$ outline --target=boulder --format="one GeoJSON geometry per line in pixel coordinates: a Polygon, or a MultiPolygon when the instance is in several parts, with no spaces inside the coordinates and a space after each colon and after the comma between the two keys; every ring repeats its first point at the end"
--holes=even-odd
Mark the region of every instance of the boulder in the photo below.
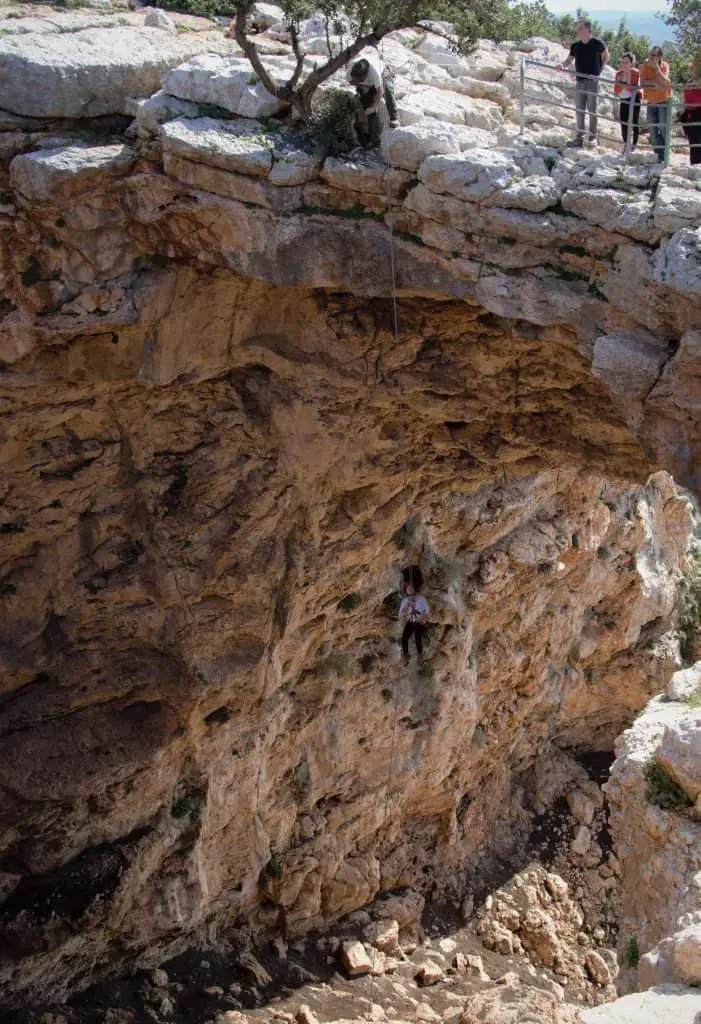
{"type": "Polygon", "coordinates": [[[694,187],[694,183],[674,178],[666,172],[662,177],[655,199],[653,215],[655,226],[670,234],[681,228],[696,225],[701,221],[701,188],[694,187]]]}
{"type": "Polygon", "coordinates": [[[180,117],[198,118],[199,110],[198,105],[176,98],[160,90],[152,96],[137,102],[135,117],[136,125],[140,135],[157,135],[160,125],[180,117]]]}
{"type": "Polygon", "coordinates": [[[382,150],[384,158],[392,166],[416,172],[427,157],[436,154],[459,154],[460,146],[453,132],[447,126],[419,124],[403,127],[384,133],[382,141],[382,150]]]}
{"type": "Polygon", "coordinates": [[[147,11],[144,21],[146,27],[158,28],[166,31],[170,33],[176,33],[177,29],[175,24],[171,18],[163,11],[157,8],[152,8],[147,11]]]}
{"type": "MultiPolygon", "coordinates": [[[[281,103],[266,90],[253,71],[248,60],[242,57],[229,59],[211,53],[196,57],[163,75],[162,84],[164,91],[179,98],[200,104],[210,104],[247,118],[254,118],[273,115],[281,109],[281,103]]],[[[292,68],[285,58],[270,58],[265,62],[272,74],[284,78],[292,68]]]]}
{"type": "Polygon", "coordinates": [[[363,934],[366,940],[372,945],[384,953],[391,955],[395,955],[401,953],[401,949],[399,941],[399,926],[397,920],[390,920],[374,922],[366,927],[363,934]]]}
{"type": "Polygon", "coordinates": [[[674,935],[673,940],[673,959],[675,971],[678,978],[687,984],[701,986],[701,923],[697,923],[686,928],[674,935]]]}
{"type": "Polygon", "coordinates": [[[505,984],[490,989],[486,989],[470,997],[466,1003],[459,1024],[559,1024],[566,1017],[560,1015],[557,998],[552,994],[541,989],[523,985],[505,984]]]}
{"type": "Polygon", "coordinates": [[[510,185],[513,178],[521,176],[520,168],[508,153],[495,150],[475,149],[462,153],[458,156],[429,156],[423,163],[419,171],[419,178],[430,191],[454,196],[461,199],[475,201],[483,201],[496,194],[510,185]]]}
{"type": "Polygon", "coordinates": [[[677,985],[661,985],[647,991],[624,996],[612,1002],[593,1008],[580,1009],[582,1024],[697,1024],[701,1001],[698,990],[677,985]]]}
{"type": "Polygon", "coordinates": [[[91,118],[123,112],[128,97],[150,95],[157,91],[162,74],[214,43],[197,35],[171,36],[156,28],[116,27],[108,31],[93,29],[56,35],[33,33],[25,35],[0,37],[0,107],[15,113],[32,117],[91,118]]]}
{"type": "Polygon", "coordinates": [[[458,952],[455,956],[452,965],[453,969],[459,974],[463,974],[481,981],[490,981],[490,977],[484,968],[483,960],[480,956],[458,952]]]}
{"type": "Polygon", "coordinates": [[[684,790],[694,802],[701,793],[701,711],[686,717],[666,728],[657,755],[659,762],[668,773],[684,790]]]}
{"type": "Polygon", "coordinates": [[[437,984],[445,978],[445,972],[437,963],[427,960],[418,966],[418,969],[415,975],[415,979],[420,987],[428,987],[437,984]]]}
{"type": "Polygon", "coordinates": [[[585,966],[589,975],[596,984],[603,987],[611,983],[611,973],[608,966],[602,956],[597,951],[593,950],[587,953],[585,957],[585,966]]]}
{"type": "Polygon", "coordinates": [[[255,121],[224,121],[206,117],[192,120],[177,119],[164,124],[161,129],[161,137],[164,152],[213,167],[254,177],[266,176],[272,167],[273,159],[272,147],[265,137],[260,123],[255,121]]]}
{"type": "Polygon", "coordinates": [[[259,30],[264,31],[273,26],[284,22],[285,15],[283,10],[279,7],[271,3],[263,2],[258,2],[254,3],[251,17],[252,24],[259,30]]]}
{"type": "Polygon", "coordinates": [[[38,201],[54,200],[92,188],[110,178],[121,177],[127,174],[133,165],[136,156],[129,147],[119,144],[95,147],[85,145],[68,145],[16,156],[10,165],[10,178],[12,185],[27,198],[38,201]]]}
{"type": "Polygon", "coordinates": [[[370,973],[373,968],[373,961],[362,943],[358,941],[344,942],[341,948],[341,962],[344,968],[351,977],[359,976],[370,973]]]}
{"type": "Polygon", "coordinates": [[[668,684],[666,691],[668,697],[673,700],[678,701],[684,701],[698,690],[701,690],[701,660],[694,665],[685,669],[681,669],[673,674],[668,684]]]}
{"type": "Polygon", "coordinates": [[[581,825],[577,830],[570,844],[571,851],[574,855],[581,856],[585,856],[590,847],[592,838],[591,831],[587,826],[581,825]]]}

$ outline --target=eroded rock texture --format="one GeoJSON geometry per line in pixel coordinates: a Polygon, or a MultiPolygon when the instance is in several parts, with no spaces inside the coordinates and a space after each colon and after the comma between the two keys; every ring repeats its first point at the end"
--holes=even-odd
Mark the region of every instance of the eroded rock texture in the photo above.
{"type": "Polygon", "coordinates": [[[8,898],[0,910],[6,982],[29,991],[73,985],[116,958],[159,957],[212,920],[248,920],[255,929],[317,927],[370,900],[377,891],[409,885],[459,888],[461,874],[526,820],[531,767],[555,745],[605,748],[669,671],[651,645],[669,621],[688,530],[688,507],[664,474],[645,487],[607,483],[602,474],[643,477],[648,467],[565,329],[534,330],[460,303],[403,301],[399,345],[393,343],[388,303],[256,284],[227,272],[181,267],[143,273],[133,325],[114,332],[52,339],[4,371],[3,524],[2,870],[8,898]],[[393,599],[404,564],[422,564],[435,624],[429,661],[420,669],[399,667],[393,599]]]}
{"type": "Polygon", "coordinates": [[[553,751],[604,750],[671,673],[674,652],[656,641],[673,625],[676,586],[691,529],[688,503],[659,467],[698,484],[699,190],[693,174],[603,163],[595,167],[533,141],[460,153],[420,125],[389,136],[389,169],[376,158],[321,163],[282,130],[273,137],[259,123],[186,117],[191,100],[160,95],[142,104],[128,144],[118,131],[87,146],[67,121],[57,127],[15,114],[2,121],[6,201],[0,210],[2,401],[0,802],[0,942],[4,991],[17,999],[58,994],[136,961],[153,965],[206,931],[231,924],[294,934],[323,926],[387,891],[406,886],[455,894],[489,854],[523,838],[553,751]],[[428,659],[405,670],[398,659],[396,608],[401,569],[421,565],[434,624],[428,659]],[[392,257],[399,329],[394,332],[392,257]]]}

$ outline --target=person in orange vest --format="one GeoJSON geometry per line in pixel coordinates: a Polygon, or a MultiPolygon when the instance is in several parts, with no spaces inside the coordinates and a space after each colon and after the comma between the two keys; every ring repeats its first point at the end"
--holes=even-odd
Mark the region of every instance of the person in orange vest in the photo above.
{"type": "Polygon", "coordinates": [[[663,60],[663,53],[661,47],[653,47],[648,57],[640,68],[640,83],[643,88],[647,107],[647,117],[651,143],[659,162],[664,162],[668,124],[668,101],[672,94],[669,64],[663,60]]]}
{"type": "Polygon", "coordinates": [[[637,146],[639,135],[639,124],[641,104],[641,93],[639,88],[640,74],[635,66],[636,60],[634,54],[628,52],[623,54],[621,67],[615,74],[614,92],[619,101],[621,131],[623,142],[623,152],[627,149],[629,125],[632,125],[632,140],[630,151],[634,152],[637,146]]]}

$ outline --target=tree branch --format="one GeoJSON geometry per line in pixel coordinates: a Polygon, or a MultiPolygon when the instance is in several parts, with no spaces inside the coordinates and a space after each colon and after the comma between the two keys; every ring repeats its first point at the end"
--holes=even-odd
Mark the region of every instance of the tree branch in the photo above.
{"type": "Polygon", "coordinates": [[[248,38],[247,29],[248,18],[254,5],[254,0],[246,0],[238,8],[235,20],[235,38],[266,90],[278,99],[286,99],[287,97],[280,94],[285,91],[280,89],[271,77],[260,59],[256,45],[248,38]]]}
{"type": "Polygon", "coordinates": [[[293,24],[289,28],[292,47],[296,60],[296,67],[291,77],[285,85],[284,90],[287,93],[292,93],[296,87],[298,83],[304,66],[305,54],[300,48],[297,26],[293,24]]]}
{"type": "Polygon", "coordinates": [[[367,46],[379,43],[384,36],[393,29],[375,29],[370,33],[359,37],[351,44],[321,67],[312,71],[302,84],[300,92],[310,95],[324,82],[330,78],[338,71],[346,65],[367,46]]]}

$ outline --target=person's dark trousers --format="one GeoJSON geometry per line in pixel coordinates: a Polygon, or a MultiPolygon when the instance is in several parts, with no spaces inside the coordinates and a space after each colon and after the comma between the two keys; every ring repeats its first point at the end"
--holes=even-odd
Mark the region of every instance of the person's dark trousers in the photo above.
{"type": "Polygon", "coordinates": [[[599,83],[597,79],[578,78],[576,82],[576,105],[577,137],[583,140],[585,135],[585,116],[588,110],[589,116],[589,136],[592,140],[596,139],[598,131],[598,91],[599,83]]]}
{"type": "Polygon", "coordinates": [[[667,126],[667,120],[668,108],[666,103],[658,104],[647,104],[647,119],[650,132],[650,139],[652,147],[656,154],[659,162],[663,162],[665,157],[667,126]]]}
{"type": "Polygon", "coordinates": [[[394,122],[398,120],[396,101],[393,91],[392,83],[389,75],[386,71],[383,75],[383,85],[387,110],[390,122],[394,122]]]}
{"type": "Polygon", "coordinates": [[[423,641],[425,630],[424,624],[408,621],[405,625],[401,640],[402,648],[404,655],[408,657],[409,649],[409,640],[413,633],[417,651],[420,656],[423,652],[423,641]]]}
{"type": "MultiPolygon", "coordinates": [[[[628,140],[628,134],[631,115],[631,100],[626,99],[620,101],[620,117],[622,138],[625,145],[628,140]]],[[[633,103],[632,116],[632,145],[637,147],[639,136],[639,125],[641,105],[641,101],[638,95],[633,103]]]]}
{"type": "Polygon", "coordinates": [[[381,138],[381,125],[378,111],[368,112],[375,101],[378,90],[374,87],[359,86],[356,90],[362,108],[366,113],[364,131],[360,131],[361,141],[365,144],[369,144],[373,146],[379,146],[381,138]]]}
{"type": "MultiPolygon", "coordinates": [[[[684,126],[684,131],[689,141],[690,147],[690,165],[701,165],[701,125],[693,125],[691,126],[684,126]]],[[[701,107],[694,114],[693,120],[697,121],[701,121],[701,107]]]]}

